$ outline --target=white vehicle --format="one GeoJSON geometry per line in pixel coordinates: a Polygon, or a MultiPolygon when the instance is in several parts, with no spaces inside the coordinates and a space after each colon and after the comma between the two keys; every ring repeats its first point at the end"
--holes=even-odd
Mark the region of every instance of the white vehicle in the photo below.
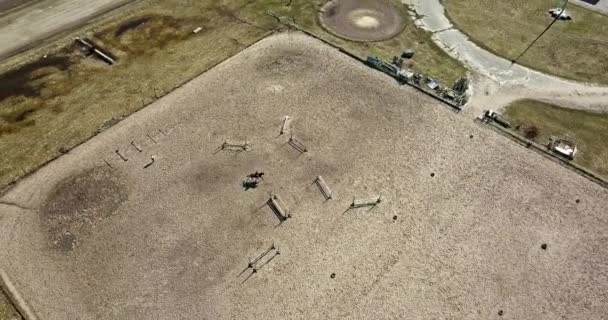
{"type": "Polygon", "coordinates": [[[577,148],[574,142],[566,140],[555,138],[551,138],[551,143],[550,141],[549,147],[552,151],[567,158],[571,160],[573,159],[577,152],[577,148]]]}
{"type": "Polygon", "coordinates": [[[557,17],[558,19],[563,20],[571,20],[572,18],[566,11],[565,9],[557,8],[553,8],[548,11],[551,16],[555,18],[557,17]]]}

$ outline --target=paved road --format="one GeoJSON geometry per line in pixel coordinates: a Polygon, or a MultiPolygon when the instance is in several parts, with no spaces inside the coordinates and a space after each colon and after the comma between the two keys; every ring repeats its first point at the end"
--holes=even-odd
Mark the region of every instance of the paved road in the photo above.
{"type": "MultiPolygon", "coordinates": [[[[93,17],[118,7],[133,0],[44,0],[26,7],[21,10],[17,10],[4,16],[0,17],[0,60],[5,58],[44,39],[54,35],[69,28],[74,27],[85,22],[89,19],[93,17]]],[[[24,2],[24,0],[0,0],[4,5],[17,4],[17,2],[24,2]]]]}
{"type": "Polygon", "coordinates": [[[0,0],[0,15],[4,12],[26,3],[34,1],[35,0],[0,0]]]}
{"type": "Polygon", "coordinates": [[[580,109],[608,111],[607,105],[603,101],[608,100],[608,88],[594,85],[570,81],[536,71],[517,64],[512,65],[510,61],[495,55],[481,48],[474,43],[462,32],[454,28],[446,16],[444,8],[439,0],[404,0],[405,4],[410,4],[421,17],[415,22],[421,27],[433,32],[433,40],[447,52],[467,65],[474,73],[473,80],[475,89],[467,107],[472,112],[476,113],[490,105],[494,108],[499,109],[512,101],[523,98],[535,98],[559,103],[561,101],[568,105],[578,102],[574,107],[580,109]]]}
{"type": "Polygon", "coordinates": [[[572,3],[591,9],[604,14],[608,15],[608,0],[600,0],[597,4],[593,5],[590,4],[580,0],[571,0],[571,4],[572,3]]]}

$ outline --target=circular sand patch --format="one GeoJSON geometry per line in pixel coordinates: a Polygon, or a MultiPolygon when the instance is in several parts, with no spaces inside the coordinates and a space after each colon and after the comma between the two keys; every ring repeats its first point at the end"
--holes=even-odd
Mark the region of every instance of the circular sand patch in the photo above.
{"type": "Polygon", "coordinates": [[[399,10],[392,3],[387,0],[333,0],[325,4],[322,9],[320,15],[320,19],[321,23],[326,30],[335,35],[346,39],[365,42],[387,40],[399,34],[404,29],[404,21],[399,10]]]}
{"type": "Polygon", "coordinates": [[[380,21],[375,17],[368,15],[353,15],[353,21],[356,26],[362,28],[378,28],[380,25],[380,21]]]}

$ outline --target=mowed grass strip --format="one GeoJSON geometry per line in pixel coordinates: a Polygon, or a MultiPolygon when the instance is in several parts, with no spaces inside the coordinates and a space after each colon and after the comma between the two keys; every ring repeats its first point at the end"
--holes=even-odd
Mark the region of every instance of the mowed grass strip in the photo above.
{"type": "Polygon", "coordinates": [[[432,42],[429,33],[416,28],[404,5],[398,4],[407,22],[405,32],[388,41],[369,43],[350,42],[330,35],[318,24],[318,11],[323,3],[304,0],[262,0],[256,1],[234,0],[213,1],[209,0],[189,1],[186,5],[180,0],[144,0],[117,14],[102,19],[83,29],[72,32],[48,47],[36,49],[0,65],[0,182],[0,190],[23,175],[33,171],[45,163],[95,135],[100,127],[105,127],[138,110],[163,95],[262,38],[274,30],[285,29],[287,21],[364,58],[368,55],[378,55],[387,59],[410,47],[416,50],[416,56],[409,63],[411,68],[431,75],[449,85],[467,72],[459,62],[446,54],[432,42]],[[87,36],[118,58],[117,65],[109,66],[91,56],[84,55],[72,42],[75,36],[87,36]],[[203,29],[197,34],[191,33],[197,26],[203,29]],[[281,23],[274,16],[282,17],[281,23]]]}
{"type": "MultiPolygon", "coordinates": [[[[520,64],[551,74],[578,81],[608,84],[608,16],[571,4],[567,10],[574,19],[570,21],[558,21],[552,27],[519,61],[520,64]]],[[[511,60],[517,57],[549,24],[552,20],[547,11],[552,8],[559,7],[562,1],[554,0],[512,0],[508,1],[490,0],[447,0],[445,4],[448,16],[457,28],[467,34],[475,43],[496,54],[511,60]]]]}
{"type": "Polygon", "coordinates": [[[508,106],[504,115],[524,134],[534,126],[537,131],[537,135],[533,140],[546,145],[552,136],[569,139],[575,141],[579,151],[574,161],[608,178],[608,114],[570,109],[534,100],[519,100],[508,106]]]}

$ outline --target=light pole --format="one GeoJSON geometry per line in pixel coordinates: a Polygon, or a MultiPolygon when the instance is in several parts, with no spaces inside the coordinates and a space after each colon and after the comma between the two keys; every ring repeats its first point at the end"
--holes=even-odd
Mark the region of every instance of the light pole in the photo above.
{"type": "Polygon", "coordinates": [[[555,15],[553,20],[536,38],[519,54],[516,58],[511,61],[513,65],[514,64],[537,42],[552,26],[561,16],[563,14],[565,14],[565,10],[568,4],[569,0],[565,0],[564,4],[563,5],[560,10],[559,14],[555,15]]]}

